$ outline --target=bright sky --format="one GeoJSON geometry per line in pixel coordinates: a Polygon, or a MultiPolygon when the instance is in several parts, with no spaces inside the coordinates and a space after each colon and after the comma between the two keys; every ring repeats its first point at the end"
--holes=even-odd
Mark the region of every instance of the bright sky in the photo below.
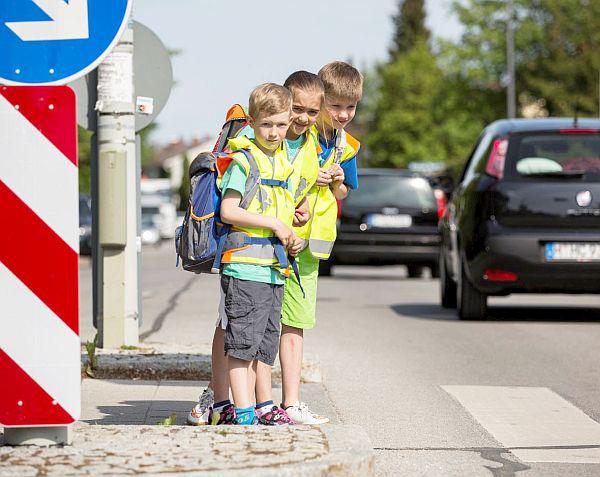
{"type": "MultiPolygon", "coordinates": [[[[169,0],[135,0],[134,5],[134,18],[149,27],[160,37],[167,48],[182,52],[172,60],[176,83],[173,89],[168,103],[157,119],[159,127],[154,136],[154,141],[165,142],[181,136],[188,139],[196,135],[217,134],[229,106],[237,102],[245,104],[250,91],[257,85],[268,81],[282,83],[291,72],[301,69],[316,72],[323,64],[335,60],[350,60],[360,68],[386,59],[393,32],[391,17],[397,10],[397,0],[169,0]]],[[[429,27],[437,37],[456,38],[460,32],[460,25],[449,13],[450,0],[426,0],[429,27]]]]}

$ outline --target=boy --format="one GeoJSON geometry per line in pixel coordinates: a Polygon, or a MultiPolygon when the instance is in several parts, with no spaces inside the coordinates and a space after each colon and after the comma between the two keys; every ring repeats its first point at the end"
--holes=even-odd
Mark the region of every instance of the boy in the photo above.
{"type": "Polygon", "coordinates": [[[280,252],[285,248],[294,256],[300,250],[302,243],[291,230],[294,213],[293,197],[287,187],[292,171],[283,142],[290,123],[292,99],[290,92],[282,86],[269,83],[258,86],[250,95],[249,108],[249,123],[255,131],[255,140],[242,136],[228,141],[232,150],[246,149],[254,157],[261,177],[257,192],[244,209],[240,203],[246,189],[246,183],[251,167],[248,159],[243,152],[231,153],[232,162],[228,165],[226,158],[217,163],[220,178],[219,185],[223,197],[220,208],[221,221],[232,226],[227,240],[235,246],[227,247],[222,259],[223,265],[221,285],[224,296],[224,311],[227,318],[224,349],[227,357],[230,384],[235,406],[235,420],[228,401],[216,403],[213,410],[236,424],[254,424],[258,422],[268,425],[293,423],[283,410],[272,404],[271,369],[278,351],[279,323],[284,282],[289,273],[280,252]],[[251,392],[251,372],[257,375],[256,397],[257,405],[255,410],[251,392]],[[251,237],[251,243],[243,242],[244,237],[251,237]],[[272,241],[276,237],[279,243],[272,241]]]}
{"type": "Polygon", "coordinates": [[[356,157],[360,143],[343,130],[355,116],[357,104],[361,98],[363,79],[359,71],[345,62],[333,62],[324,66],[318,74],[324,86],[324,107],[317,122],[320,149],[318,179],[307,195],[310,218],[305,226],[294,229],[295,233],[307,242],[308,247],[298,255],[297,261],[306,298],[302,296],[295,277],[291,277],[285,288],[282,312],[282,332],[280,344],[280,356],[283,378],[283,399],[282,406],[295,422],[303,424],[322,424],[330,420],[312,412],[306,404],[300,401],[299,390],[303,348],[303,330],[313,328],[316,320],[315,313],[319,259],[328,259],[336,236],[337,200],[346,198],[349,189],[358,188],[356,157]]]}

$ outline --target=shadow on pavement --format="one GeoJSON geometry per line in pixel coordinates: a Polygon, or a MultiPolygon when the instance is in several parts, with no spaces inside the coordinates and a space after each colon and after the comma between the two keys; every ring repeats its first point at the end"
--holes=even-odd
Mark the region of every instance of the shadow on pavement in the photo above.
{"type": "MultiPolygon", "coordinates": [[[[488,315],[484,321],[493,322],[563,322],[567,323],[580,322],[600,322],[600,308],[594,309],[571,307],[508,306],[493,306],[488,309],[488,315]]],[[[440,305],[415,303],[417,304],[402,304],[392,305],[391,309],[397,314],[411,318],[445,321],[459,321],[455,310],[444,309],[440,305]]]]}
{"type": "Polygon", "coordinates": [[[95,409],[100,413],[105,415],[95,419],[86,419],[81,421],[88,424],[97,425],[160,425],[165,419],[174,414],[176,415],[176,420],[170,424],[179,425],[185,425],[187,415],[196,402],[188,401],[146,400],[148,401],[123,401],[116,405],[100,405],[95,409]]]}

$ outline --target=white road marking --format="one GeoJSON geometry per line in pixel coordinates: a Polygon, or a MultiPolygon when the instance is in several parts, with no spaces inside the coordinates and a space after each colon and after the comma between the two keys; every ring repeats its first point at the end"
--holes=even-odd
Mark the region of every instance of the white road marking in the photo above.
{"type": "Polygon", "coordinates": [[[589,417],[579,409],[549,389],[540,387],[468,386],[448,385],[441,387],[451,395],[497,440],[523,462],[600,463],[600,424],[589,417]]]}

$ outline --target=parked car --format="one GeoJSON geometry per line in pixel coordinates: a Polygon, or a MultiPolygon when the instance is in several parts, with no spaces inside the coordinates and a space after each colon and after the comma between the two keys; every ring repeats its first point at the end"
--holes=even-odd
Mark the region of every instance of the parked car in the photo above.
{"type": "Polygon", "coordinates": [[[460,319],[484,319],[487,311],[487,297],[515,293],[599,293],[600,286],[600,120],[546,119],[542,120],[504,120],[491,123],[481,134],[466,165],[440,225],[442,240],[440,267],[442,307],[457,308],[460,319]]]}
{"type": "Polygon", "coordinates": [[[161,238],[159,230],[155,223],[155,217],[151,215],[142,214],[141,223],[141,239],[143,245],[156,245],[160,243],[161,238]]]}
{"type": "Polygon", "coordinates": [[[175,228],[179,225],[177,222],[177,214],[176,207],[173,202],[173,196],[169,179],[145,179],[141,181],[141,200],[142,214],[150,214],[154,215],[154,221],[159,231],[161,238],[173,238],[175,233],[175,228]]]}
{"type": "Polygon", "coordinates": [[[403,264],[407,266],[409,277],[419,277],[424,266],[431,268],[432,275],[437,276],[440,238],[437,226],[439,217],[446,202],[442,192],[436,193],[427,179],[416,173],[404,170],[386,169],[360,169],[359,174],[359,189],[350,191],[348,196],[342,203],[338,203],[338,234],[330,260],[321,262],[320,273],[326,275],[331,273],[331,266],[337,264],[366,264],[370,265],[403,264]]]}
{"type": "Polygon", "coordinates": [[[91,255],[92,251],[92,221],[91,200],[88,194],[79,194],[79,247],[81,255],[91,255]]]}

